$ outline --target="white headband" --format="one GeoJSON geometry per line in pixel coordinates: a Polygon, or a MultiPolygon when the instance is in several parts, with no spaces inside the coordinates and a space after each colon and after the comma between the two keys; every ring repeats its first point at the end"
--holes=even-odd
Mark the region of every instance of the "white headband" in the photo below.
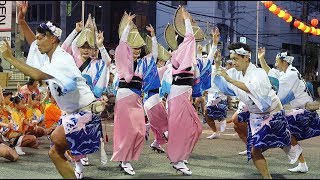
{"type": "Polygon", "coordinates": [[[48,28],[49,28],[51,32],[54,36],[58,37],[59,41],[60,39],[62,34],[62,30],[59,28],[55,26],[54,26],[49,20],[46,24],[48,28]]]}
{"type": "Polygon", "coordinates": [[[289,56],[288,57],[287,52],[281,52],[283,53],[278,53],[276,57],[286,61],[290,64],[292,64],[292,63],[294,59],[294,57],[293,56],[289,56]]]}
{"type": "Polygon", "coordinates": [[[233,50],[230,50],[230,53],[232,53],[240,55],[248,55],[251,60],[251,54],[248,50],[247,52],[242,46],[241,48],[233,50]]]}

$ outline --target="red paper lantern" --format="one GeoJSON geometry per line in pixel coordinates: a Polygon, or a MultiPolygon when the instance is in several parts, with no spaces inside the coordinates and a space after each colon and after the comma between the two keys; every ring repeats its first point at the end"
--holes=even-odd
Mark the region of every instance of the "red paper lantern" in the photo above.
{"type": "Polygon", "coordinates": [[[266,8],[270,8],[272,6],[273,2],[271,1],[266,1],[264,4],[266,8]]]}
{"type": "Polygon", "coordinates": [[[281,9],[278,7],[277,8],[273,13],[276,15],[278,15],[279,14],[281,9]]]}
{"type": "Polygon", "coordinates": [[[316,26],[318,25],[318,19],[312,19],[311,21],[311,25],[315,27],[316,26]]]}
{"type": "Polygon", "coordinates": [[[298,28],[301,22],[297,20],[294,21],[294,25],[297,29],[298,28]]]}
{"type": "Polygon", "coordinates": [[[290,17],[290,14],[287,12],[286,12],[283,18],[286,22],[290,17]]]}

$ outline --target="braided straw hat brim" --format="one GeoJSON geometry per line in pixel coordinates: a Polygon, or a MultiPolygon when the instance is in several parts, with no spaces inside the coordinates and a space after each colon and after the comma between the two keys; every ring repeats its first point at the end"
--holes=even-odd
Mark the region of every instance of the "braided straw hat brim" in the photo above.
{"type": "Polygon", "coordinates": [[[168,24],[167,25],[165,29],[164,36],[165,41],[170,48],[170,49],[174,50],[178,49],[178,45],[176,37],[176,32],[173,26],[174,25],[168,24]]]}
{"type": "MultiPolygon", "coordinates": [[[[128,36],[128,40],[127,41],[130,47],[133,48],[139,48],[145,45],[145,42],[141,36],[135,24],[131,21],[130,24],[130,28],[131,26],[130,32],[128,36]]],[[[125,28],[128,23],[129,19],[127,14],[124,14],[121,20],[119,25],[118,32],[119,38],[121,38],[121,36],[125,28]]]]}
{"type": "MultiPolygon", "coordinates": [[[[160,44],[158,42],[158,59],[163,60],[161,61],[166,61],[170,59],[171,57],[170,53],[160,44]]],[[[152,40],[150,36],[148,34],[146,37],[146,53],[148,54],[152,52],[152,40]]]]}
{"type": "MultiPolygon", "coordinates": [[[[173,25],[176,31],[180,36],[185,37],[186,30],[185,23],[185,22],[182,16],[182,7],[178,7],[178,8],[175,13],[173,21],[173,25]]],[[[195,20],[191,17],[191,19],[190,19],[193,30],[194,35],[197,42],[203,41],[205,39],[205,35],[203,31],[201,29],[197,24],[195,20]]]]}

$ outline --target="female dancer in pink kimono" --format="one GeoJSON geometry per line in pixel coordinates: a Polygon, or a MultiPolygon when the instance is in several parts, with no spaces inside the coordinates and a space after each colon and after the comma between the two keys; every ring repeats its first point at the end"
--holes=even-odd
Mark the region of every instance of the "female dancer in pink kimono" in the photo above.
{"type": "MultiPolygon", "coordinates": [[[[146,130],[145,123],[144,111],[142,103],[142,92],[144,76],[148,69],[148,67],[152,61],[157,58],[157,46],[156,39],[152,38],[155,42],[156,46],[151,48],[154,53],[153,56],[149,57],[139,58],[141,51],[141,47],[145,44],[141,43],[133,48],[129,46],[128,38],[130,31],[130,24],[135,15],[130,13],[128,15],[128,23],[122,33],[119,44],[115,52],[115,63],[119,78],[118,87],[116,94],[116,99],[114,111],[114,120],[113,153],[111,160],[120,162],[120,168],[130,175],[134,175],[135,173],[130,162],[133,160],[138,160],[140,156],[143,147],[146,130]]],[[[146,29],[154,36],[154,30],[150,24],[146,29]]],[[[143,90],[147,91],[149,90],[145,89],[143,90]]]]}
{"type": "Polygon", "coordinates": [[[168,118],[168,132],[167,154],[169,159],[173,165],[173,168],[181,172],[186,175],[191,175],[192,173],[190,169],[186,166],[185,162],[189,157],[195,145],[199,140],[202,130],[200,121],[197,113],[191,102],[192,88],[194,77],[194,69],[196,65],[196,43],[191,24],[189,13],[183,8],[182,10],[182,14],[186,27],[186,33],[183,41],[179,46],[177,50],[173,51],[171,60],[172,64],[172,68],[168,68],[164,75],[160,92],[161,97],[166,93],[168,94],[167,100],[168,118]]]}

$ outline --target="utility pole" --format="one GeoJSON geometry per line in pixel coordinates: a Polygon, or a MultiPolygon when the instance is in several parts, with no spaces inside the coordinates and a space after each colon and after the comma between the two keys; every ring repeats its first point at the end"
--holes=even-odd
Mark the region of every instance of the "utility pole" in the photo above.
{"type": "Polygon", "coordinates": [[[259,7],[260,3],[261,2],[257,1],[257,10],[256,14],[257,18],[256,23],[256,65],[258,68],[258,46],[259,34],[258,29],[259,31],[259,7]]]}
{"type": "MultiPolygon", "coordinates": [[[[301,53],[302,51],[301,55],[302,57],[301,66],[301,70],[302,74],[305,74],[305,70],[306,56],[306,48],[307,38],[307,34],[302,32],[301,35],[301,53]]],[[[302,16],[301,18],[303,22],[307,22],[308,13],[308,9],[307,2],[303,1],[301,1],[302,3],[302,16]]]]}
{"type": "Polygon", "coordinates": [[[207,34],[206,36],[208,37],[208,42],[205,46],[207,54],[208,52],[209,54],[209,49],[211,48],[210,44],[211,46],[211,39],[209,25],[209,21],[206,22],[207,26],[207,32],[206,30],[207,34]]]}
{"type": "Polygon", "coordinates": [[[66,17],[67,5],[66,1],[60,1],[60,15],[61,19],[60,24],[62,31],[63,32],[61,36],[61,40],[65,41],[63,40],[65,40],[67,31],[66,26],[66,17]]]}
{"type": "Polygon", "coordinates": [[[231,13],[230,25],[229,30],[230,28],[231,27],[233,31],[230,33],[230,45],[231,43],[232,42],[237,42],[234,40],[235,34],[235,30],[234,32],[235,28],[234,23],[234,18],[233,20],[235,13],[235,1],[234,4],[232,4],[231,10],[230,15],[231,13]]]}
{"type": "MultiPolygon", "coordinates": [[[[223,45],[222,47],[223,51],[221,52],[222,56],[225,56],[226,52],[225,54],[226,48],[226,44],[227,40],[226,40],[226,36],[224,36],[225,38],[222,39],[223,45]]],[[[226,3],[228,3],[228,1],[221,1],[223,2],[222,9],[222,17],[225,17],[226,15],[226,11],[227,9],[226,10],[226,6],[227,8],[226,3]]],[[[226,19],[222,19],[222,33],[226,34],[225,30],[226,24],[226,19]]]]}

